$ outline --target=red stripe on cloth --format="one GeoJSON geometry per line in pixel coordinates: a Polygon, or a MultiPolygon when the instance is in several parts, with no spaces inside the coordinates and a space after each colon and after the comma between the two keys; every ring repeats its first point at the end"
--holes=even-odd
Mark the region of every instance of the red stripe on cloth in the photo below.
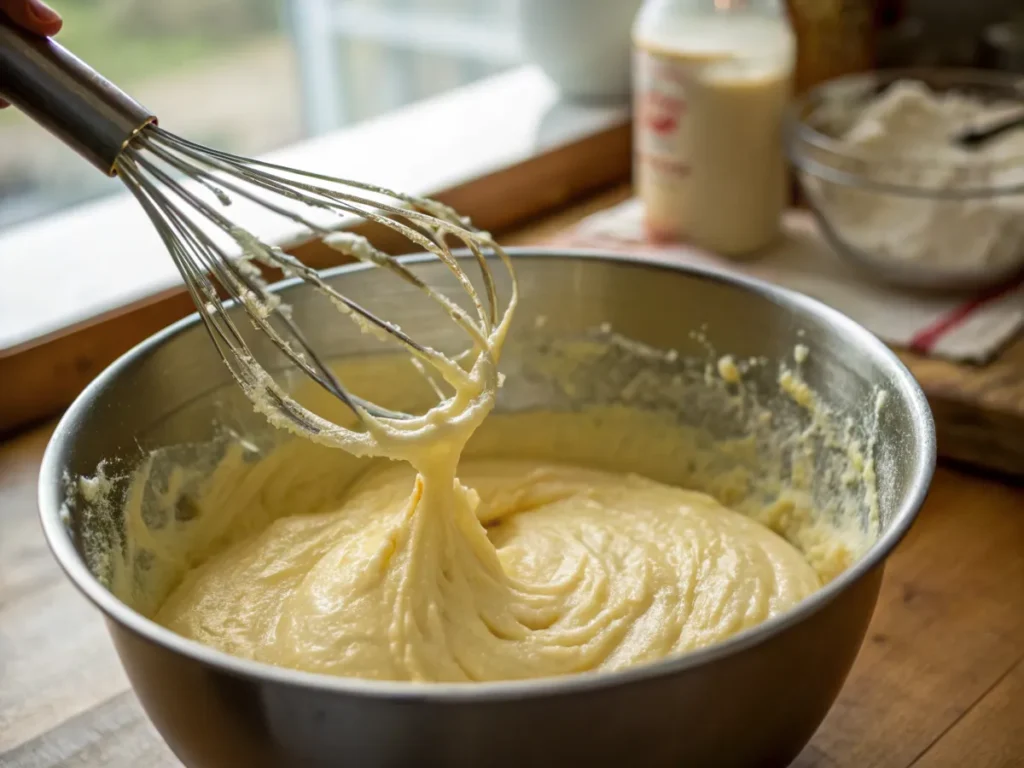
{"type": "Polygon", "coordinates": [[[1024,284],[1024,276],[1002,286],[990,290],[954,309],[914,335],[910,343],[911,350],[925,354],[930,353],[938,342],[952,330],[960,325],[981,308],[1007,295],[1024,284]]]}

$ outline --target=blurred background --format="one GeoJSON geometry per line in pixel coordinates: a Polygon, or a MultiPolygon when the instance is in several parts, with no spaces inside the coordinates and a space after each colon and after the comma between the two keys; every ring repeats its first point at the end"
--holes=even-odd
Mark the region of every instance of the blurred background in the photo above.
{"type": "MultiPolygon", "coordinates": [[[[559,16],[559,0],[49,0],[66,18],[59,40],[162,117],[163,125],[198,142],[244,154],[256,154],[355,123],[515,66],[525,59],[519,28],[520,7],[529,10],[525,34],[550,38],[548,14],[559,16]]],[[[801,44],[798,90],[829,77],[874,66],[983,66],[1024,72],[1024,0],[787,0],[801,44]]],[[[0,230],[121,189],[15,111],[0,111],[0,230]]],[[[550,66],[559,55],[570,59],[601,43],[601,28],[588,3],[581,3],[580,33],[569,46],[556,39],[552,50],[530,52],[535,61],[542,51],[550,66]]],[[[627,36],[631,14],[625,14],[622,33],[627,36]]]]}
{"type": "MultiPolygon", "coordinates": [[[[127,0],[51,0],[66,21],[59,41],[162,117],[161,124],[196,141],[243,154],[258,154],[368,118],[509,68],[520,61],[516,24],[517,0],[127,0]]],[[[0,230],[121,189],[16,111],[0,110],[0,230]]]]}

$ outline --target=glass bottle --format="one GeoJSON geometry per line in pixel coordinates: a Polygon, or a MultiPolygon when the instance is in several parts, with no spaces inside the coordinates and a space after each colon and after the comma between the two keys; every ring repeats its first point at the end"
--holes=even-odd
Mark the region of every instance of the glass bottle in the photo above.
{"type": "Polygon", "coordinates": [[[791,96],[795,61],[795,41],[783,0],[647,0],[635,20],[633,35],[635,54],[634,183],[644,207],[647,230],[654,239],[683,239],[711,251],[731,257],[745,257],[767,246],[777,237],[788,194],[786,164],[783,153],[782,127],[785,108],[791,96]]]}

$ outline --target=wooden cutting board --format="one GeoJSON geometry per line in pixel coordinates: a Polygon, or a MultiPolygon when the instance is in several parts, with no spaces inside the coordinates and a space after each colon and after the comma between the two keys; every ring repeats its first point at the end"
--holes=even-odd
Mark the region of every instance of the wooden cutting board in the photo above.
{"type": "Polygon", "coordinates": [[[926,391],[936,422],[940,457],[1007,474],[1019,478],[1024,476],[1024,337],[1018,336],[996,359],[983,366],[960,365],[922,357],[910,352],[896,350],[926,391]]]}
{"type": "MultiPolygon", "coordinates": [[[[1024,479],[1024,334],[1009,344],[995,359],[983,366],[953,363],[948,361],[928,358],[906,350],[896,350],[926,392],[935,417],[940,457],[983,469],[1024,479]]],[[[629,186],[625,185],[602,194],[520,230],[503,241],[509,245],[541,245],[551,241],[585,217],[626,200],[632,194],[629,186]]]]}

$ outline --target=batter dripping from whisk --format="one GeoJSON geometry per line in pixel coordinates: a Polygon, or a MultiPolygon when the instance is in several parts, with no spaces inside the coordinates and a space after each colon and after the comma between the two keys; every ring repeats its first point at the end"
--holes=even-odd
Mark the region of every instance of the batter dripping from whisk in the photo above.
{"type": "MultiPolygon", "coordinates": [[[[354,454],[405,461],[416,473],[391,470],[373,473],[348,490],[334,511],[312,514],[301,506],[310,491],[298,486],[277,500],[287,515],[191,568],[154,616],[167,627],[226,651],[270,663],[330,674],[413,681],[485,681],[613,669],[715,642],[787,608],[820,586],[819,577],[795,548],[756,522],[725,509],[710,498],[634,477],[560,466],[503,462],[465,466],[455,477],[464,446],[496,401],[499,356],[511,319],[516,295],[498,317],[493,281],[483,251],[508,259],[492,241],[444,206],[372,185],[279,166],[205,147],[157,127],[155,116],[55,43],[45,43],[9,25],[0,13],[0,39],[15,53],[12,76],[0,79],[0,92],[106,173],[120,178],[143,207],[167,247],[224,362],[251,400],[273,423],[354,454]],[[470,338],[469,358],[452,359],[417,343],[388,321],[372,314],[293,257],[261,240],[221,210],[234,197],[323,238],[338,226],[334,213],[385,227],[445,263],[474,305],[469,312],[429,288],[401,264],[350,239],[341,246],[425,291],[470,338]],[[452,393],[425,414],[409,417],[382,409],[349,394],[305,341],[305,335],[259,277],[258,263],[300,277],[370,332],[399,341],[421,365],[443,379],[452,393]],[[350,407],[363,427],[357,431],[332,423],[303,408],[257,359],[237,321],[242,314],[293,366],[350,407]],[[484,301],[449,248],[451,238],[468,248],[481,267],[484,301]],[[235,299],[239,312],[223,306],[221,295],[235,299]]],[[[141,572],[158,570],[153,558],[128,559],[122,572],[131,588],[141,572]]],[[[138,545],[127,537],[104,554],[109,560],[138,545]]],[[[124,510],[129,525],[145,516],[136,507],[124,510]]],[[[164,527],[179,525],[179,508],[164,527]]]]}
{"type": "Polygon", "coordinates": [[[493,406],[498,384],[497,364],[512,312],[511,306],[477,351],[472,368],[448,371],[455,394],[420,422],[368,422],[367,433],[348,448],[403,460],[413,467],[390,465],[368,474],[349,489],[334,511],[311,515],[301,508],[190,571],[161,607],[155,619],[178,633],[242,657],[326,674],[407,681],[489,681],[615,669],[714,643],[785,610],[821,586],[819,575],[793,546],[761,524],[725,508],[710,497],[633,476],[538,462],[458,461],[465,444],[493,406]]]}

